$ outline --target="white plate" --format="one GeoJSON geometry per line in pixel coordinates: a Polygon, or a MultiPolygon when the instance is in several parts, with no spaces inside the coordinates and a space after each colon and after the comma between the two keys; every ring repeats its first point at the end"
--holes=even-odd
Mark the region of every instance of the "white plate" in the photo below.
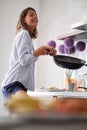
{"type": "Polygon", "coordinates": [[[60,91],[64,92],[66,90],[61,89],[57,89],[53,90],[49,89],[46,89],[46,91],[51,92],[62,92],[60,91]]]}
{"type": "Polygon", "coordinates": [[[49,89],[37,89],[34,91],[43,92],[63,92],[67,90],[59,89],[53,89],[55,90],[51,89],[53,90],[49,89]]]}

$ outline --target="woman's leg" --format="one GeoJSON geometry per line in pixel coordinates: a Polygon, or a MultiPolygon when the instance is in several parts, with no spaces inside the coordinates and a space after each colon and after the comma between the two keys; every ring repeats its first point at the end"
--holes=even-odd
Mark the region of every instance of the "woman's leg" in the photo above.
{"type": "Polygon", "coordinates": [[[24,97],[29,97],[26,91],[22,90],[18,90],[18,91],[13,94],[12,93],[12,98],[16,98],[17,96],[17,98],[24,97]]]}
{"type": "MultiPolygon", "coordinates": [[[[18,90],[18,91],[11,95],[10,98],[11,99],[21,98],[23,97],[26,98],[24,97],[29,97],[26,91],[22,90],[18,90]]],[[[10,118],[13,114],[12,110],[8,109],[8,115],[10,118]]],[[[5,105],[6,107],[6,104],[5,105]]]]}

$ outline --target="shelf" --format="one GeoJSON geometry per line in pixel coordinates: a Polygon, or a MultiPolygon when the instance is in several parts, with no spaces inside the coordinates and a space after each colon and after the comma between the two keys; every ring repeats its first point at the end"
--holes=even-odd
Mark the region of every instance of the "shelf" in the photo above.
{"type": "Polygon", "coordinates": [[[75,30],[77,31],[74,31],[70,33],[65,34],[57,37],[58,40],[63,40],[68,37],[70,37],[76,40],[85,39],[87,38],[87,31],[79,30],[75,30]]]}
{"type": "Polygon", "coordinates": [[[73,29],[86,30],[87,30],[87,21],[83,21],[76,23],[72,25],[71,26],[72,30],[73,29]]]}

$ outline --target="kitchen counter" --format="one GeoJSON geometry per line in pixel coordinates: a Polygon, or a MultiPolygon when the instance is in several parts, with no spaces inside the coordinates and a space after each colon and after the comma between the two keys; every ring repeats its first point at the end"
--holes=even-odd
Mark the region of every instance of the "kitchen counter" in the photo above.
{"type": "MultiPolygon", "coordinates": [[[[40,114],[36,113],[32,112],[34,113],[30,113],[26,115],[27,114],[21,115],[15,115],[15,116],[11,118],[12,117],[4,117],[0,118],[0,130],[87,130],[87,114],[64,114],[53,112],[44,113],[40,114]]],[[[87,92],[77,92],[61,91],[54,91],[56,92],[52,91],[50,92],[48,91],[28,91],[28,93],[30,96],[37,97],[48,97],[46,98],[53,97],[74,97],[87,98],[87,92]]],[[[47,101],[48,103],[48,100],[47,101]]]]}
{"type": "Polygon", "coordinates": [[[38,97],[74,97],[72,98],[76,97],[83,98],[87,98],[87,92],[83,92],[77,91],[79,92],[75,91],[74,92],[68,91],[29,91],[28,89],[28,93],[27,91],[28,95],[38,97]]]}

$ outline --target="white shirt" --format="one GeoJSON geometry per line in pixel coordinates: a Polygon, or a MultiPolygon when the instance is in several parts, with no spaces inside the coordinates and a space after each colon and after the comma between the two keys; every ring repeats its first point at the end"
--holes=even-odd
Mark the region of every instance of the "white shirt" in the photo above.
{"type": "Polygon", "coordinates": [[[26,89],[27,88],[29,90],[33,91],[35,87],[34,71],[35,66],[35,62],[38,58],[33,55],[34,48],[32,42],[32,40],[28,32],[29,31],[23,30],[21,30],[16,36],[14,40],[13,45],[12,51],[10,57],[9,65],[9,69],[7,73],[3,82],[2,83],[2,87],[3,87],[13,82],[18,81],[24,85],[26,89]]]}

